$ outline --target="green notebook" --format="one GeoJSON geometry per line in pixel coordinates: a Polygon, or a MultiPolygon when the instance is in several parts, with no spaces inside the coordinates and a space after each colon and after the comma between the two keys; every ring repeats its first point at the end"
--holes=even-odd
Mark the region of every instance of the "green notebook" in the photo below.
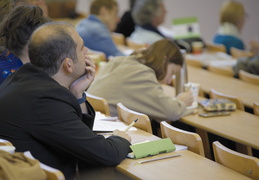
{"type": "Polygon", "coordinates": [[[161,139],[159,140],[142,143],[131,145],[130,148],[132,149],[133,153],[130,153],[132,154],[127,157],[134,158],[143,158],[149,156],[151,156],[163,153],[175,151],[176,148],[170,138],[164,138],[166,139],[161,139]]]}

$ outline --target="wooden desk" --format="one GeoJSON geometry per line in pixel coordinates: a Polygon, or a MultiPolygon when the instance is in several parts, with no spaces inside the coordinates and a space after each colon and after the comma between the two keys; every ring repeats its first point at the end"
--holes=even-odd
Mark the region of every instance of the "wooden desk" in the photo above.
{"type": "Polygon", "coordinates": [[[206,157],[210,158],[210,150],[209,143],[207,135],[207,132],[209,132],[236,142],[238,146],[238,151],[248,154],[253,154],[249,151],[249,147],[259,150],[259,135],[259,130],[258,132],[259,124],[259,117],[249,113],[237,110],[233,112],[232,111],[230,116],[213,117],[207,118],[201,117],[197,114],[191,115],[186,116],[181,118],[181,122],[185,123],[192,126],[196,128],[196,132],[202,137],[206,157]]]}
{"type": "Polygon", "coordinates": [[[170,179],[183,180],[191,179],[198,180],[232,180],[236,179],[240,180],[251,179],[217,163],[187,150],[172,152],[171,153],[161,154],[156,156],[145,158],[145,160],[170,155],[174,155],[179,154],[182,156],[167,159],[150,162],[141,164],[137,162],[144,159],[133,160],[135,159],[126,159],[121,162],[117,167],[118,170],[127,175],[135,179],[142,179],[155,180],[159,179],[164,180],[170,179]]]}
{"type": "MultiPolygon", "coordinates": [[[[127,158],[120,163],[116,168],[117,170],[126,175],[136,179],[148,179],[152,180],[163,179],[175,179],[179,180],[194,179],[205,180],[209,179],[213,180],[213,179],[217,180],[219,179],[223,180],[236,179],[250,179],[234,171],[219,164],[204,157],[191,152],[192,151],[184,150],[183,151],[179,151],[157,155],[156,156],[139,159],[129,159],[127,158]],[[143,164],[138,163],[139,160],[147,159],[151,159],[175,154],[179,154],[182,156],[178,157],[172,158],[150,162],[143,164]]],[[[142,130],[138,129],[135,131],[127,131],[132,138],[132,143],[135,143],[147,140],[151,141],[160,139],[160,138],[142,130]]]]}
{"type": "Polygon", "coordinates": [[[206,67],[210,65],[211,64],[219,64],[231,66],[235,65],[237,61],[231,56],[225,53],[221,52],[216,52],[204,51],[203,53],[199,54],[186,54],[185,58],[188,65],[190,65],[198,67],[206,67]]]}
{"type": "Polygon", "coordinates": [[[206,118],[202,117],[197,114],[185,116],[186,117],[181,118],[181,121],[185,123],[201,129],[203,129],[214,134],[221,136],[234,141],[254,148],[259,150],[259,138],[255,138],[259,136],[259,116],[256,116],[252,114],[244,112],[240,110],[237,110],[233,112],[232,111],[230,116],[226,116],[212,117],[206,118]]]}
{"type": "Polygon", "coordinates": [[[241,98],[245,106],[252,109],[253,107],[253,103],[255,102],[259,102],[259,86],[254,84],[248,83],[232,77],[228,77],[223,75],[218,74],[199,68],[188,66],[188,81],[198,83],[202,86],[201,87],[204,92],[205,93],[209,94],[210,89],[214,89],[225,94],[226,94],[234,96],[241,98]]]}
{"type": "MultiPolygon", "coordinates": [[[[194,114],[182,117],[180,121],[184,123],[192,126],[196,128],[196,132],[202,137],[206,157],[210,158],[210,150],[209,143],[207,135],[207,131],[214,134],[228,139],[238,143],[239,149],[240,152],[245,153],[252,154],[246,151],[247,147],[251,147],[255,149],[259,150],[259,137],[259,130],[258,132],[259,124],[259,117],[249,113],[237,110],[233,112],[232,111],[230,116],[212,117],[208,118],[200,117],[198,114],[194,114]]],[[[169,86],[162,85],[164,92],[170,96],[174,95],[175,89],[169,86]]]]}

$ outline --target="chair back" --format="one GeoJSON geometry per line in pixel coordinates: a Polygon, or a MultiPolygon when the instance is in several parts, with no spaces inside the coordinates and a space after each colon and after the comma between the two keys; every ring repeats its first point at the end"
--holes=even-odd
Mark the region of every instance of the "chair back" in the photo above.
{"type": "Polygon", "coordinates": [[[252,57],[253,55],[254,54],[250,51],[238,49],[234,47],[231,47],[230,49],[230,53],[233,58],[238,59],[242,57],[252,57]]]}
{"type": "Polygon", "coordinates": [[[111,35],[113,42],[117,45],[124,45],[125,46],[126,45],[126,41],[124,35],[120,33],[112,32],[111,35]]]}
{"type": "Polygon", "coordinates": [[[95,111],[99,111],[104,114],[110,116],[110,111],[109,106],[107,100],[101,97],[95,96],[90,94],[86,92],[87,101],[90,103],[95,110],[95,111]]]}
{"type": "Polygon", "coordinates": [[[222,52],[226,53],[226,47],[222,44],[216,44],[207,42],[206,44],[206,48],[208,52],[222,52]]]}
{"type": "Polygon", "coordinates": [[[196,133],[190,132],[183,130],[177,128],[171,125],[165,121],[162,121],[160,124],[162,138],[170,138],[174,144],[184,145],[188,147],[188,151],[189,150],[202,156],[205,156],[203,144],[201,137],[196,133]]]}
{"type": "Polygon", "coordinates": [[[234,73],[232,69],[230,68],[228,68],[224,66],[216,66],[211,64],[208,66],[208,70],[212,72],[216,72],[215,73],[224,75],[232,77],[234,76],[234,73]]]}
{"type": "Polygon", "coordinates": [[[250,83],[259,85],[259,75],[255,75],[247,72],[243,70],[239,70],[238,75],[241,80],[245,81],[250,83]]]}
{"type": "Polygon", "coordinates": [[[131,122],[137,119],[139,119],[138,120],[134,126],[140,129],[150,133],[153,134],[152,129],[151,122],[148,116],[142,113],[137,112],[127,108],[122,103],[118,103],[117,106],[118,114],[118,118],[122,121],[128,124],[133,123],[131,122]]]}
{"type": "Polygon", "coordinates": [[[10,141],[3,139],[0,138],[0,146],[13,146],[13,145],[10,141]]]}
{"type": "MultiPolygon", "coordinates": [[[[65,177],[63,173],[59,170],[51,167],[40,162],[40,166],[42,170],[43,169],[47,176],[47,180],[65,180],[65,177]]],[[[28,151],[24,152],[24,155],[29,158],[34,159],[35,159],[30,152],[31,151],[28,151]]]]}
{"type": "Polygon", "coordinates": [[[126,43],[128,47],[134,50],[140,49],[142,48],[146,48],[149,46],[147,44],[143,43],[137,43],[130,39],[131,38],[126,38],[126,43]]]}
{"type": "Polygon", "coordinates": [[[223,99],[228,99],[236,104],[237,109],[244,111],[245,110],[244,105],[241,99],[237,97],[232,96],[225,94],[219,92],[213,89],[211,89],[210,92],[210,98],[213,99],[220,99],[225,98],[223,99]]]}
{"type": "Polygon", "coordinates": [[[254,102],[253,108],[254,112],[255,115],[259,116],[259,103],[254,102]]]}
{"type": "Polygon", "coordinates": [[[240,173],[244,175],[253,179],[259,179],[259,160],[258,158],[243,154],[232,150],[226,147],[219,142],[218,141],[214,141],[216,142],[213,142],[213,149],[215,160],[218,163],[223,165],[240,173]]]}

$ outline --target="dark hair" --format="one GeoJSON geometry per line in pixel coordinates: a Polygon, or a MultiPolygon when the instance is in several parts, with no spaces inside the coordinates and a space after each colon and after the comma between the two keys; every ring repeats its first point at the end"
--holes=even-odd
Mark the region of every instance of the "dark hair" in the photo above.
{"type": "Polygon", "coordinates": [[[21,5],[23,6],[18,6],[13,9],[12,10],[0,25],[0,52],[2,52],[6,49],[10,50],[12,52],[17,56],[20,56],[26,44],[27,44],[32,33],[37,27],[47,22],[52,21],[48,18],[43,16],[43,13],[41,9],[37,6],[25,5],[21,5]]]}
{"type": "Polygon", "coordinates": [[[169,39],[164,39],[157,41],[150,46],[149,48],[134,52],[133,54],[137,59],[140,62],[146,65],[154,70],[156,74],[157,80],[161,80],[165,77],[168,63],[173,63],[182,66],[183,64],[183,57],[178,46],[171,40],[169,39]]]}
{"type": "Polygon", "coordinates": [[[33,35],[29,43],[29,56],[31,63],[35,65],[40,68],[49,75],[52,76],[57,73],[60,68],[60,66],[65,58],[70,58],[75,61],[77,61],[77,56],[76,51],[77,45],[72,36],[70,31],[73,26],[69,24],[62,22],[51,22],[45,24],[41,27],[39,29],[43,28],[47,28],[48,33],[37,35],[37,30],[33,35]]]}

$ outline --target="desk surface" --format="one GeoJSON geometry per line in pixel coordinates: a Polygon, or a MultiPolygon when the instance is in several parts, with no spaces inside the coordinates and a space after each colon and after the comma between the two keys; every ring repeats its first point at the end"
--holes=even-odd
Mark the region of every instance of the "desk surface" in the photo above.
{"type": "Polygon", "coordinates": [[[137,162],[144,159],[133,160],[135,159],[126,159],[119,164],[116,168],[127,175],[137,179],[144,179],[155,180],[159,179],[163,180],[170,179],[184,180],[188,179],[211,180],[225,180],[236,179],[240,180],[251,179],[238,173],[215,162],[187,150],[172,152],[171,153],[161,154],[156,156],[145,158],[145,160],[170,155],[174,155],[179,154],[182,156],[171,158],[141,164],[137,162]]]}
{"type": "Polygon", "coordinates": [[[181,121],[192,126],[196,127],[228,139],[259,150],[259,137],[259,130],[258,132],[259,124],[259,116],[255,116],[255,115],[238,110],[237,110],[233,112],[232,111],[230,116],[212,117],[207,118],[201,117],[197,114],[191,115],[186,116],[181,118],[181,121]]]}
{"type": "MultiPolygon", "coordinates": [[[[226,180],[233,179],[250,179],[234,171],[219,164],[204,157],[191,152],[187,150],[183,150],[174,152],[161,154],[156,156],[139,159],[129,159],[127,158],[120,163],[116,168],[121,172],[131,177],[138,179],[156,179],[175,179],[179,180],[194,179],[204,180],[211,179],[211,180],[216,179],[226,180]],[[171,158],[140,164],[138,161],[145,159],[145,160],[150,159],[171,155],[175,155],[179,154],[182,156],[171,158]]],[[[127,131],[132,138],[132,143],[141,142],[147,140],[151,141],[160,139],[160,138],[142,130],[138,129],[134,131],[127,131]]]]}
{"type": "Polygon", "coordinates": [[[229,77],[211,72],[210,71],[199,68],[188,66],[188,80],[191,82],[199,83],[200,84],[202,89],[205,93],[209,93],[210,89],[214,89],[222,93],[230,95],[241,98],[245,106],[250,107],[248,108],[253,108],[253,103],[255,102],[259,102],[259,86],[254,84],[248,83],[232,77],[229,77]]]}
{"type": "Polygon", "coordinates": [[[214,52],[204,51],[203,53],[199,54],[186,54],[185,58],[187,62],[187,64],[192,62],[189,61],[195,62],[193,63],[198,64],[200,64],[200,66],[206,67],[209,65],[213,64],[227,66],[232,66],[236,64],[236,59],[233,59],[233,57],[225,53],[221,52],[214,52]]]}
{"type": "MultiPolygon", "coordinates": [[[[259,117],[249,113],[240,110],[232,111],[230,116],[212,117],[207,118],[201,117],[197,114],[185,116],[181,118],[181,121],[187,124],[200,129],[207,131],[234,141],[254,148],[259,150],[259,137],[259,130],[258,132],[259,124],[259,117]]],[[[164,92],[170,96],[176,92],[174,88],[169,86],[163,85],[164,92]]]]}

